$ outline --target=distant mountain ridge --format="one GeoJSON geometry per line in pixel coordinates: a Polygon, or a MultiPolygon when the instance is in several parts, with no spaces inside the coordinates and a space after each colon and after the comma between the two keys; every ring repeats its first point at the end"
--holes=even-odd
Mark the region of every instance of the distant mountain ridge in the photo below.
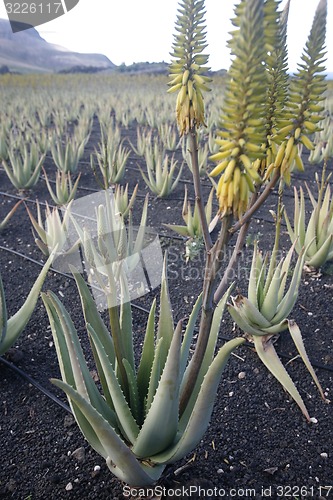
{"type": "Polygon", "coordinates": [[[5,19],[0,19],[0,66],[7,66],[10,71],[23,73],[40,72],[56,72],[66,70],[76,66],[82,66],[106,69],[116,68],[115,66],[105,55],[99,54],[87,54],[72,52],[64,48],[46,42],[39,34],[35,28],[31,28],[27,30],[15,33],[12,32],[9,21],[5,19]]]}

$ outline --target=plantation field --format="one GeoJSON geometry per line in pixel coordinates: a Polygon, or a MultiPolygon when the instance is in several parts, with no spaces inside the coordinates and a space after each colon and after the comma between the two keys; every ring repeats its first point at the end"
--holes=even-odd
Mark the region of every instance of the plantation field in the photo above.
{"type": "MultiPolygon", "coordinates": [[[[131,209],[133,225],[139,226],[146,197],[148,201],[146,226],[157,234],[162,251],[168,253],[167,271],[174,320],[187,319],[201,289],[204,276],[203,248],[199,238],[188,239],[172,230],[170,224],[185,225],[183,203],[186,190],[192,211],[195,199],[187,142],[179,137],[174,118],[175,94],[167,94],[167,79],[163,76],[122,75],[28,76],[5,75],[0,77],[0,155],[5,161],[0,168],[0,224],[19,200],[24,200],[0,232],[0,266],[9,318],[22,305],[46,259],[40,248],[44,248],[28,213],[38,220],[38,200],[43,224],[46,206],[55,207],[56,177],[69,169],[72,186],[78,181],[74,200],[88,200],[102,192],[104,187],[128,186],[129,197],[136,192],[136,198],[131,209]],[[4,165],[11,165],[11,155],[24,155],[24,145],[36,154],[43,168],[26,176],[35,179],[34,185],[23,186],[21,177],[12,182],[4,165]],[[164,166],[175,168],[169,183],[160,182],[155,173],[164,166]],[[106,155],[111,167],[103,170],[106,155]],[[140,172],[148,177],[149,187],[140,172]]],[[[272,498],[286,496],[291,486],[295,498],[333,498],[333,411],[322,399],[286,331],[276,337],[275,347],[306,404],[313,422],[309,425],[293,401],[260,361],[250,341],[239,348],[231,358],[222,377],[209,429],[195,451],[179,462],[168,467],[160,485],[171,488],[197,486],[211,490],[217,487],[221,498],[242,497],[255,491],[255,498],[265,498],[264,490],[271,488],[272,498]]],[[[68,410],[66,396],[49,381],[60,376],[54,344],[44,304],[39,300],[28,324],[14,346],[0,358],[0,447],[2,455],[0,478],[0,498],[60,499],[64,498],[111,499],[124,498],[121,484],[109,471],[104,461],[85,441],[68,410]]],[[[291,315],[300,327],[308,354],[328,399],[332,399],[333,339],[333,271],[329,262],[323,269],[303,271],[298,300],[291,315]]],[[[255,240],[262,251],[270,251],[273,243],[274,221],[270,211],[276,211],[278,197],[276,189],[254,217],[234,275],[235,287],[233,294],[246,292],[255,240]]],[[[208,157],[217,151],[214,139],[218,125],[225,83],[222,77],[215,77],[211,86],[214,90],[206,96],[206,126],[198,131],[199,155],[205,204],[213,186],[208,174],[215,166],[208,157]]],[[[71,272],[52,266],[42,289],[52,290],[65,305],[77,328],[97,384],[98,376],[92,362],[78,293],[71,272]]],[[[149,309],[155,297],[159,300],[160,287],[156,286],[149,293],[133,299],[133,332],[137,354],[141,351],[149,309]]],[[[302,157],[306,171],[292,173],[292,185],[304,187],[304,181],[316,192],[315,172],[321,173],[322,163],[312,164],[304,147],[302,157]]],[[[244,334],[225,311],[218,341],[219,347],[228,339],[244,334]]],[[[294,219],[294,191],[288,186],[284,194],[285,209],[290,219],[294,219]]],[[[290,248],[290,241],[283,221],[280,245],[281,256],[290,248]]],[[[211,238],[216,238],[221,222],[215,219],[211,238]]],[[[212,221],[218,210],[218,202],[212,195],[212,221]]],[[[232,240],[230,253],[225,254],[221,272],[226,268],[233,246],[232,240]]],[[[87,202],[87,214],[94,219],[94,207],[87,202]]],[[[309,213],[311,204],[306,192],[306,205],[309,213]]],[[[332,173],[333,165],[329,159],[327,170],[332,173]]],[[[333,92],[329,84],[328,96],[333,92]]]]}

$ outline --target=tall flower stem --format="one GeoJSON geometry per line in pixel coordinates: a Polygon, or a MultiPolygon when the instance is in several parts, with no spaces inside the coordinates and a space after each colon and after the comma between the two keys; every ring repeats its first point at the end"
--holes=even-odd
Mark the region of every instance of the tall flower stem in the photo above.
{"type": "Polygon", "coordinates": [[[191,127],[189,134],[189,144],[191,159],[192,167],[192,171],[195,193],[196,200],[198,208],[199,214],[206,251],[206,252],[210,252],[213,245],[209,231],[207,217],[206,218],[205,207],[203,197],[202,188],[199,170],[198,151],[198,147],[197,136],[196,132],[195,127],[191,127]]]}

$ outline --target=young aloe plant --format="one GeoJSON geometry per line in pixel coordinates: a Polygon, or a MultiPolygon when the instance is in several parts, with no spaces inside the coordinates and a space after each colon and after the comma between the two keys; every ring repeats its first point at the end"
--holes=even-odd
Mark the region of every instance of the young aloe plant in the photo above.
{"type": "Polygon", "coordinates": [[[77,332],[65,308],[52,292],[42,296],[48,313],[63,379],[51,381],[66,392],[75,418],[84,436],[95,450],[105,459],[110,471],[131,486],[146,486],[156,482],[167,465],[181,459],[197,445],[208,426],[219,381],[229,355],[244,340],[239,338],[227,342],[213,357],[227,294],[223,298],[216,309],[204,362],[191,398],[184,413],[180,416],[179,407],[183,384],[187,376],[186,367],[195,324],[201,304],[201,296],[197,300],[182,337],[182,321],[174,328],[166,275],[166,266],[164,266],[161,290],[159,321],[155,331],[155,320],[156,300],[151,306],[140,362],[137,367],[135,361],[132,330],[131,307],[128,302],[121,303],[119,310],[111,307],[109,311],[111,335],[102,321],[95,304],[83,279],[76,271],[74,275],[80,295],[89,338],[101,384],[102,395],[98,390],[84,357],[77,332]]]}
{"type": "Polygon", "coordinates": [[[145,150],[146,152],[147,145],[151,144],[152,131],[151,130],[141,129],[140,126],[137,126],[137,142],[135,147],[131,141],[129,141],[131,146],[133,150],[138,156],[143,157],[145,154],[145,150]]]}
{"type": "Polygon", "coordinates": [[[29,294],[21,308],[12,316],[8,318],[5,296],[5,293],[0,273],[0,355],[5,354],[8,350],[16,341],[24,329],[33,313],[35,307],[39,296],[40,291],[44,282],[54,257],[54,253],[51,254],[34,284],[29,294]]]}
{"type": "Polygon", "coordinates": [[[139,168],[143,179],[149,188],[157,197],[162,198],[167,197],[171,193],[172,193],[177,186],[180,179],[183,167],[183,162],[181,165],[176,177],[174,178],[175,171],[178,161],[172,156],[171,160],[167,154],[163,159],[161,155],[157,158],[156,163],[155,170],[152,169],[148,163],[146,163],[148,176],[144,173],[140,167],[139,168]]]}
{"type": "MultiPolygon", "coordinates": [[[[103,180],[99,182],[104,189],[108,189],[111,185],[119,183],[124,178],[126,164],[131,151],[122,145],[122,142],[119,142],[109,136],[106,141],[99,145],[100,150],[95,152],[99,169],[103,180]]],[[[97,171],[94,160],[94,156],[91,154],[91,167],[97,180],[98,178],[97,171]]]]}
{"type": "Polygon", "coordinates": [[[76,180],[73,185],[70,171],[67,173],[63,171],[58,170],[56,176],[56,191],[53,190],[49,179],[44,169],[44,175],[48,190],[52,199],[56,205],[61,206],[67,204],[74,199],[77,191],[78,184],[80,179],[81,173],[78,176],[76,180]]]}
{"type": "Polygon", "coordinates": [[[86,145],[85,140],[78,141],[75,137],[66,137],[65,144],[63,144],[61,138],[54,136],[51,141],[51,151],[53,160],[60,171],[67,173],[69,172],[73,174],[77,172],[79,162],[83,155],[85,146],[86,145]]]}
{"type": "Polygon", "coordinates": [[[115,200],[115,204],[117,208],[123,219],[123,221],[127,219],[134,205],[135,200],[138,189],[138,184],[136,185],[130,198],[128,198],[128,184],[124,187],[118,184],[117,184],[115,188],[114,196],[115,200]]]}
{"type": "Polygon", "coordinates": [[[231,298],[231,303],[228,304],[228,310],[236,323],[253,341],[259,357],[265,365],[288,392],[296,402],[307,419],[310,420],[310,416],[298,391],[278,356],[274,347],[273,336],[288,329],[299,353],[319,390],[322,398],[326,400],[323,391],[306,352],[300,331],[295,321],[287,319],[297,300],[305,254],[304,247],[298,257],[289,285],[286,290],[287,280],[290,273],[291,261],[296,242],[290,249],[286,257],[277,262],[276,259],[280,234],[281,212],[277,223],[275,244],[271,256],[268,252],[263,257],[255,243],[248,287],[248,298],[241,295],[231,298]]]}
{"type": "Polygon", "coordinates": [[[45,154],[40,156],[36,143],[32,142],[29,149],[26,143],[21,143],[17,151],[13,146],[9,147],[8,153],[9,163],[3,159],[3,165],[6,173],[12,184],[19,190],[27,190],[32,188],[38,181],[43,163],[45,159],[45,154]]]}
{"type": "Polygon", "coordinates": [[[37,202],[37,221],[27,206],[26,207],[29,217],[33,227],[35,239],[35,243],[45,256],[49,256],[54,250],[56,248],[59,253],[70,253],[77,248],[77,242],[69,249],[65,248],[68,242],[68,228],[70,213],[70,203],[63,213],[63,218],[61,218],[59,209],[55,207],[52,210],[46,202],[45,219],[44,223],[39,202],[37,202]]]}
{"type": "Polygon", "coordinates": [[[284,215],[290,239],[295,245],[296,250],[299,254],[305,245],[306,249],[304,259],[307,266],[318,268],[322,267],[326,262],[333,260],[333,200],[329,181],[331,174],[325,179],[325,170],[324,168],[321,183],[316,175],[318,190],[318,196],[316,201],[307,183],[306,186],[312,205],[312,211],[308,222],[306,225],[306,212],[304,194],[302,187],[298,196],[298,190],[294,188],[295,203],[294,208],[294,229],[286,212],[284,215]]]}

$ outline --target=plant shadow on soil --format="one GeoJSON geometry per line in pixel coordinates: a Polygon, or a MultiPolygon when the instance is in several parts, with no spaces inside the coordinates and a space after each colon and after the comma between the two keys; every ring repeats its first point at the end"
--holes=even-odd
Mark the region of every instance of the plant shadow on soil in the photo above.
{"type": "MultiPolygon", "coordinates": [[[[159,487],[169,489],[163,498],[178,494],[176,488],[185,488],[179,498],[191,493],[191,498],[283,498],[294,497],[333,498],[333,413],[331,407],[322,401],[310,376],[299,359],[288,334],[284,331],[277,340],[276,347],[307,406],[311,416],[317,418],[318,424],[308,424],[296,405],[263,365],[252,348],[248,346],[239,348],[229,361],[221,380],[209,429],[196,449],[181,461],[167,468],[159,487]]],[[[128,490],[111,474],[102,458],[91,449],[68,412],[5,364],[0,363],[0,445],[2,460],[0,476],[0,497],[18,499],[115,499],[128,497],[128,490]]],[[[185,182],[193,201],[193,192],[189,169],[185,169],[177,189],[167,199],[159,200],[150,194],[147,224],[159,231],[163,248],[169,251],[168,274],[175,321],[186,316],[200,291],[203,275],[203,254],[187,265],[184,258],[184,243],[164,227],[163,223],[180,223],[185,182]]],[[[328,398],[332,395],[333,341],[333,276],[319,273],[304,274],[298,300],[292,314],[300,327],[308,353],[328,398]]],[[[23,203],[1,235],[0,255],[0,265],[9,313],[13,314],[22,303],[40,270],[38,265],[8,250],[14,250],[42,263],[42,256],[34,243],[29,220],[23,203]]],[[[4,358],[22,370],[65,403],[67,398],[48,381],[59,376],[58,365],[45,309],[40,299],[32,318],[15,346],[4,358]]],[[[253,248],[252,242],[259,234],[261,250],[271,250],[274,228],[268,209],[276,209],[277,193],[273,194],[252,221],[246,246],[237,271],[237,288],[246,294],[246,278],[253,248]]],[[[51,289],[61,297],[78,329],[84,349],[88,345],[78,296],[72,278],[50,270],[43,290],[51,289]]],[[[90,153],[99,140],[96,123],[80,167],[82,173],[77,196],[85,196],[99,187],[88,166],[90,153]]],[[[139,181],[138,208],[147,191],[136,164],[142,161],[132,152],[123,183],[129,183],[130,192],[139,181]]],[[[15,199],[8,196],[18,194],[0,169],[1,191],[7,195],[0,194],[0,221],[14,204],[15,199]]],[[[133,309],[135,339],[139,349],[145,329],[146,313],[138,309],[133,309]]],[[[234,326],[229,315],[225,313],[220,333],[219,346],[227,338],[242,334],[234,326]]],[[[33,191],[27,194],[30,200],[50,201],[44,180],[40,179],[33,191]]],[[[306,173],[294,175],[293,183],[299,185],[306,181],[314,187],[314,167],[306,162],[306,173]]],[[[293,215],[293,193],[288,188],[284,200],[288,214],[293,215]]],[[[159,290],[136,301],[138,305],[148,308],[159,290]]],[[[49,177],[55,178],[55,169],[51,157],[46,158],[45,167],[49,177]]],[[[132,125],[123,135],[135,142],[136,126],[132,125]]],[[[285,231],[281,239],[281,250],[290,247],[285,231]]],[[[210,189],[208,178],[203,181],[206,196],[210,189]]],[[[133,499],[141,492],[133,491],[133,499]]]]}

